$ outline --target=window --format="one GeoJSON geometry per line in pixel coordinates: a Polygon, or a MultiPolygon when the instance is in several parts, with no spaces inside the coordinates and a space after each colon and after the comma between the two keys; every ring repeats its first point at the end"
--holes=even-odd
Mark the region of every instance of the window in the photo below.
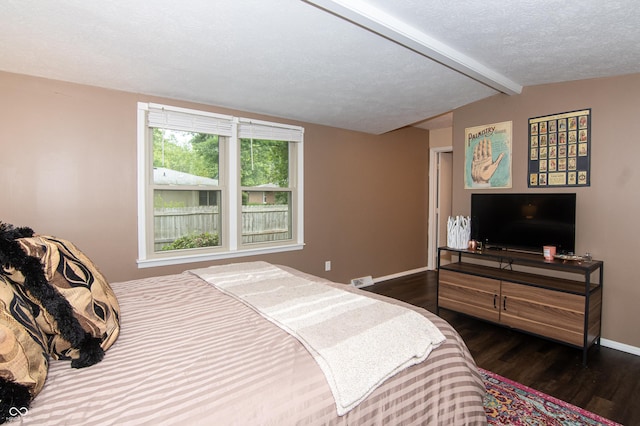
{"type": "Polygon", "coordinates": [[[139,268],[301,249],[303,245],[303,172],[303,129],[299,127],[154,104],[138,103],[138,152],[139,268]]]}
{"type": "Polygon", "coordinates": [[[217,191],[199,191],[199,205],[202,206],[209,206],[216,205],[217,203],[217,191]]]}

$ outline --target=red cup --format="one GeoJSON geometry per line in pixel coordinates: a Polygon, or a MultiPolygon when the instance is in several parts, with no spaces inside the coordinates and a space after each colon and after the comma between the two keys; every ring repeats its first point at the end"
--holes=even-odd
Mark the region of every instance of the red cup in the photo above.
{"type": "Polygon", "coordinates": [[[543,248],[543,252],[545,260],[553,260],[555,255],[556,255],[556,247],[554,246],[544,246],[543,248]]]}

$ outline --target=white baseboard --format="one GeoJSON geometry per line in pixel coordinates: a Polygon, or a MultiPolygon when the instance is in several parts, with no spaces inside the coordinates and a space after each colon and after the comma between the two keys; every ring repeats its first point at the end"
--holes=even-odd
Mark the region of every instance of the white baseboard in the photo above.
{"type": "Polygon", "coordinates": [[[601,338],[601,344],[602,346],[617,350],[638,356],[640,356],[640,348],[607,339],[601,338]]]}
{"type": "Polygon", "coordinates": [[[428,271],[427,267],[421,267],[423,268],[419,268],[398,273],[390,275],[374,278],[374,283],[376,283],[396,278],[400,278],[406,276],[418,273],[428,271]]]}

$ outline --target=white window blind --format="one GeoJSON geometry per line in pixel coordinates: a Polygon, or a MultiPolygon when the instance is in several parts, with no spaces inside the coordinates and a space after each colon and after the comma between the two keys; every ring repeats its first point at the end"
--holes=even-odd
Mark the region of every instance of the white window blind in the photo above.
{"type": "Polygon", "coordinates": [[[303,128],[296,126],[279,125],[278,123],[273,123],[262,121],[240,119],[238,126],[238,137],[245,139],[252,139],[273,140],[295,142],[303,142],[303,128]]]}
{"type": "Polygon", "coordinates": [[[232,136],[233,117],[211,113],[194,114],[192,111],[188,113],[179,110],[169,109],[162,106],[158,107],[150,105],[147,118],[149,127],[169,128],[173,130],[214,134],[224,136],[232,136]]]}

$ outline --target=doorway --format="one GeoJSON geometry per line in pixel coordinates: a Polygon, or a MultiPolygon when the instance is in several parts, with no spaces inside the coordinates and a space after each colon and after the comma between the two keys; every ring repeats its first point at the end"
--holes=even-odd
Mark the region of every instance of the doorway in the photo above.
{"type": "MultiPolygon", "coordinates": [[[[437,248],[446,245],[447,239],[447,221],[452,212],[453,168],[453,152],[452,147],[439,147],[430,149],[430,155],[429,222],[428,255],[427,270],[435,270],[437,267],[437,248]]],[[[451,260],[445,257],[441,259],[441,263],[447,263],[451,260]]]]}

